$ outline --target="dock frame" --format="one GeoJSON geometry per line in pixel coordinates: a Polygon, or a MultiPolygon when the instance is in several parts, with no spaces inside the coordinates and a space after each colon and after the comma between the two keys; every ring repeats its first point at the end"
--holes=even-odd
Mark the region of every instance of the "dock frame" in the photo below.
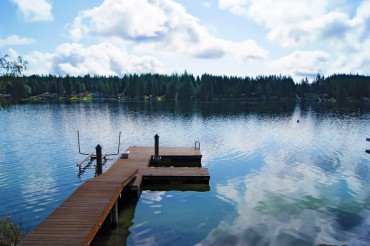
{"type": "Polygon", "coordinates": [[[118,159],[106,172],[89,180],[84,183],[53,212],[21,241],[19,245],[90,245],[99,230],[110,213],[117,211],[117,200],[124,188],[131,186],[132,189],[140,191],[142,183],[159,182],[201,183],[208,184],[210,179],[208,169],[199,167],[198,163],[194,164],[194,160],[201,160],[201,156],[200,149],[188,148],[160,148],[159,155],[165,159],[180,159],[184,167],[169,167],[170,163],[166,162],[165,167],[161,167],[161,163],[156,162],[156,167],[151,167],[152,161],[155,154],[153,148],[147,147],[138,147],[134,146],[128,148],[126,153],[130,153],[127,159],[118,159]],[[186,167],[187,160],[190,167],[186,167]]]}

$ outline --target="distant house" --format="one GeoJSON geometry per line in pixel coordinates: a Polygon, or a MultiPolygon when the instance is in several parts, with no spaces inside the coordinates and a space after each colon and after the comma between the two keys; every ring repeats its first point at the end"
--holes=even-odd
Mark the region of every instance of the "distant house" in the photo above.
{"type": "Polygon", "coordinates": [[[45,98],[49,99],[56,98],[57,98],[57,94],[55,93],[46,92],[42,94],[42,97],[45,98]]]}

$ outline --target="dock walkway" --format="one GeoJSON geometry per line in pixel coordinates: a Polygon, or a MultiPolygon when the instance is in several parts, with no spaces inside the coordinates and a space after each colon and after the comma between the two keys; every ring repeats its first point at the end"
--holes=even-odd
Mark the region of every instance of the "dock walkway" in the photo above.
{"type": "MultiPolygon", "coordinates": [[[[149,147],[134,147],[128,148],[130,158],[126,159],[119,159],[104,173],[84,183],[53,212],[40,224],[25,237],[19,245],[89,245],[92,241],[115,204],[123,189],[128,185],[134,183],[134,188],[139,189],[142,181],[146,178],[152,179],[156,177],[164,179],[171,179],[176,178],[183,179],[187,178],[209,180],[209,174],[207,169],[197,167],[185,168],[157,167],[155,168],[149,167],[151,158],[154,154],[154,149],[149,147]]],[[[160,156],[181,157],[201,157],[200,151],[193,148],[160,148],[160,156]]]]}

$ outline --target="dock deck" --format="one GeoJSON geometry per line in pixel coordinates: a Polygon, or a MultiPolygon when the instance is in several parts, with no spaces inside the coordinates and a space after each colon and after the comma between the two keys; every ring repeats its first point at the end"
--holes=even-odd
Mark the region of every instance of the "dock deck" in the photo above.
{"type": "MultiPolygon", "coordinates": [[[[104,173],[84,183],[53,212],[40,224],[25,237],[19,245],[89,245],[92,241],[115,204],[123,189],[128,185],[134,183],[134,188],[140,189],[140,185],[143,180],[157,177],[166,181],[176,179],[182,180],[186,179],[195,180],[199,179],[208,182],[209,178],[208,169],[196,167],[174,168],[149,167],[151,158],[154,154],[154,149],[149,147],[134,147],[128,148],[130,158],[126,159],[119,159],[104,173]]],[[[201,157],[200,151],[193,148],[160,148],[160,156],[188,157],[192,158],[195,156],[201,157]]]]}

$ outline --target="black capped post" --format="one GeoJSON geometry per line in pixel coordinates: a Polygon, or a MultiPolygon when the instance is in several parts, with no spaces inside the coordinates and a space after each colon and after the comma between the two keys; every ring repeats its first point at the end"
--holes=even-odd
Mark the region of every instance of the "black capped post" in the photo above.
{"type": "Polygon", "coordinates": [[[155,154],[154,158],[157,159],[159,158],[159,137],[157,133],[154,137],[155,141],[155,154]]]}
{"type": "Polygon", "coordinates": [[[102,147],[98,144],[96,147],[96,175],[98,175],[102,174],[102,147]]]}

